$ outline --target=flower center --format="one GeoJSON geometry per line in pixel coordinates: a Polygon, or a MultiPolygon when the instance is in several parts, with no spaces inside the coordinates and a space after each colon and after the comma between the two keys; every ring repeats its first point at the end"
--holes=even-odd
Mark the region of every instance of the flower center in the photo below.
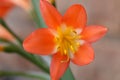
{"type": "Polygon", "coordinates": [[[62,55],[66,55],[68,58],[68,59],[73,57],[73,55],[77,50],[80,45],[79,41],[80,39],[80,37],[74,29],[70,27],[65,27],[67,26],[63,25],[57,29],[57,34],[58,34],[55,39],[56,43],[57,43],[58,51],[60,51],[62,55]]]}

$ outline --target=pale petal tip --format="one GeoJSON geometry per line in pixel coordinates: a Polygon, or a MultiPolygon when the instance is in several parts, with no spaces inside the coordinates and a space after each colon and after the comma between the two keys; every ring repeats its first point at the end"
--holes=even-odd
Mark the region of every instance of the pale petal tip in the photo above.
{"type": "Polygon", "coordinates": [[[84,30],[82,29],[76,29],[75,32],[76,30],[77,34],[79,34],[84,30]]]}
{"type": "Polygon", "coordinates": [[[84,45],[85,41],[86,40],[79,40],[80,45],[84,45]]]}
{"type": "Polygon", "coordinates": [[[106,33],[108,30],[108,28],[105,27],[104,30],[106,33]]]}

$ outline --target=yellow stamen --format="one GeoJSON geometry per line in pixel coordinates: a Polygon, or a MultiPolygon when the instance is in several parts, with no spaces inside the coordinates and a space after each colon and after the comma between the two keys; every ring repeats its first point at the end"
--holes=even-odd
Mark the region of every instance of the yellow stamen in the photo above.
{"type": "Polygon", "coordinates": [[[66,55],[67,56],[67,60],[64,60],[60,62],[65,62],[70,61],[68,60],[72,57],[70,56],[73,55],[77,50],[80,45],[79,41],[80,39],[79,33],[78,35],[77,33],[74,29],[70,27],[65,27],[67,26],[63,25],[57,29],[57,32],[58,34],[55,39],[56,43],[59,48],[58,47],[58,51],[60,51],[62,55],[66,55]]]}

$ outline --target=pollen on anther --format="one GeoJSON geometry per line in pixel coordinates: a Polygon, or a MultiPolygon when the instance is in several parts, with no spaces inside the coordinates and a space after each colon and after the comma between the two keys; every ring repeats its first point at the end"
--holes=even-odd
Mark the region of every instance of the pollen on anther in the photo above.
{"type": "MultiPolygon", "coordinates": [[[[76,30],[70,27],[66,27],[65,24],[63,28],[63,24],[61,28],[60,26],[57,31],[56,44],[59,46],[58,51],[60,51],[62,55],[65,55],[69,58],[67,59],[71,58],[71,54],[72,56],[76,51],[77,49],[80,45],[79,41],[80,39],[80,35],[77,33],[81,31],[80,30],[76,32],[76,30]]],[[[64,63],[64,60],[63,61],[64,63]]],[[[66,60],[65,61],[66,63],[66,60]]]]}

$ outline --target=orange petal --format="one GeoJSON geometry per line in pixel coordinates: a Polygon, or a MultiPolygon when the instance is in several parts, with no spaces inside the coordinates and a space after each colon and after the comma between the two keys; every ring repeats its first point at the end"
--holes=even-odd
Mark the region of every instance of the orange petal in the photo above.
{"type": "Polygon", "coordinates": [[[53,55],[51,64],[50,69],[51,80],[59,80],[61,76],[62,76],[69,65],[70,60],[65,62],[63,62],[61,61],[67,60],[67,56],[61,55],[61,53],[57,52],[59,53],[57,53],[54,55],[53,55]]]}
{"type": "Polygon", "coordinates": [[[31,10],[32,6],[31,5],[31,0],[11,0],[11,2],[18,6],[19,6],[27,11],[31,10]]]}
{"type": "Polygon", "coordinates": [[[46,55],[54,52],[55,48],[55,45],[54,36],[49,29],[45,28],[40,28],[42,29],[39,29],[35,31],[27,37],[23,43],[23,46],[25,50],[32,53],[46,55]]]}
{"type": "Polygon", "coordinates": [[[75,28],[81,28],[81,29],[85,27],[87,18],[86,12],[83,6],[76,4],[74,5],[69,8],[68,9],[65,14],[63,18],[63,21],[69,26],[71,26],[75,28]]]}
{"type": "Polygon", "coordinates": [[[8,2],[5,0],[1,0],[0,3],[0,18],[2,18],[15,6],[10,2],[8,0],[8,2]]]}
{"type": "Polygon", "coordinates": [[[40,9],[43,17],[48,27],[51,28],[55,29],[60,26],[62,17],[58,11],[57,12],[56,8],[53,7],[52,4],[51,5],[48,1],[44,0],[40,0],[40,9]]]}
{"type": "Polygon", "coordinates": [[[15,38],[4,28],[1,24],[0,26],[0,38],[7,39],[5,40],[13,41],[15,38]]]}
{"type": "Polygon", "coordinates": [[[94,42],[102,37],[106,34],[107,30],[108,29],[102,26],[88,26],[90,27],[86,27],[83,31],[81,35],[82,35],[82,39],[83,39],[89,42],[94,42]]]}
{"type": "Polygon", "coordinates": [[[72,62],[76,64],[81,66],[84,65],[88,64],[94,60],[94,52],[92,48],[89,44],[85,43],[84,45],[80,46],[77,52],[75,53],[73,59],[72,57],[72,62]]]}

